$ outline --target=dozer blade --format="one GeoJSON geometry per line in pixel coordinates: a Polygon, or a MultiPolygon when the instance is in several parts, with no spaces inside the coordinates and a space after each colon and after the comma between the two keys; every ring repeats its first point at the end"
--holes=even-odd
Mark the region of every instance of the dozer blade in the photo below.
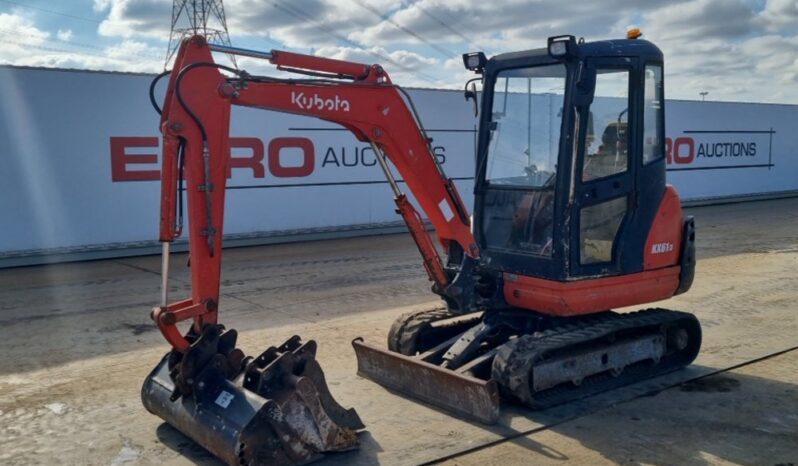
{"type": "Polygon", "coordinates": [[[230,465],[292,465],[305,464],[323,457],[324,453],[354,449],[359,445],[355,431],[364,427],[354,409],[346,410],[336,403],[329,392],[322,372],[315,358],[316,345],[312,340],[303,344],[296,335],[278,348],[272,347],[256,358],[246,357],[235,347],[235,331],[222,331],[219,326],[208,326],[185,353],[169,352],[146,379],[142,388],[142,401],[147,410],[161,418],[230,465]]]}
{"type": "Polygon", "coordinates": [[[358,374],[390,389],[444,409],[462,417],[493,425],[498,419],[500,410],[500,397],[497,383],[493,380],[482,380],[456,371],[443,368],[416,358],[366,344],[359,338],[352,342],[358,362],[358,374]]]}

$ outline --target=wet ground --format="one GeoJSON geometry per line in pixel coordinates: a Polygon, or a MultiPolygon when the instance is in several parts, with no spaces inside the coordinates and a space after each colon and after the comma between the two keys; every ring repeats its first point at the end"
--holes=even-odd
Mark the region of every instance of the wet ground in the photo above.
{"type": "MultiPolygon", "coordinates": [[[[435,306],[416,250],[407,234],[238,249],[225,252],[220,320],[241,331],[240,345],[251,354],[296,334],[319,341],[319,357],[334,395],[344,405],[356,407],[368,428],[361,436],[362,450],[330,457],[327,464],[417,464],[442,460],[451,464],[597,464],[608,463],[673,464],[798,464],[798,350],[775,354],[798,346],[798,198],[689,209],[697,218],[699,259],[695,284],[689,293],[656,305],[694,312],[704,324],[704,347],[695,364],[686,370],[540,413],[507,406],[497,427],[466,422],[400,397],[356,376],[354,356],[349,342],[358,335],[382,344],[392,319],[402,312],[435,306]]],[[[136,258],[0,270],[0,464],[218,464],[205,451],[142,409],[138,396],[141,382],[168,347],[148,319],[149,308],[159,300],[159,257],[136,258]]],[[[175,255],[170,291],[176,300],[189,290],[184,255],[175,255]]]]}

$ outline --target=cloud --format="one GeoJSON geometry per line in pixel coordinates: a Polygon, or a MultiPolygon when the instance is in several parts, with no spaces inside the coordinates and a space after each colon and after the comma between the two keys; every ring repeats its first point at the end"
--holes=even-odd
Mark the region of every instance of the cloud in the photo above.
{"type": "Polygon", "coordinates": [[[6,63],[15,64],[26,56],[30,54],[30,47],[40,47],[45,46],[50,35],[48,32],[39,29],[34,25],[32,21],[19,15],[15,14],[0,13],[0,37],[4,43],[2,48],[0,48],[0,63],[6,63]]]}
{"type": "Polygon", "coordinates": [[[650,36],[663,40],[677,40],[683,42],[688,42],[692,39],[731,39],[748,35],[758,29],[756,22],[757,15],[752,6],[741,0],[697,0],[683,4],[678,8],[663,6],[647,13],[643,17],[646,25],[646,29],[650,36]]]}
{"type": "Polygon", "coordinates": [[[373,47],[366,49],[348,47],[328,46],[317,50],[315,55],[331,58],[368,64],[381,64],[388,72],[393,82],[407,86],[423,87],[444,86],[445,82],[426,72],[426,70],[438,66],[440,61],[408,50],[399,50],[389,51],[381,47],[373,47]]]}
{"type": "MultiPolygon", "coordinates": [[[[671,98],[698,98],[698,91],[709,90],[712,99],[798,102],[794,89],[798,65],[798,3],[794,0],[681,0],[630,2],[626,0],[605,0],[589,2],[565,2],[558,0],[316,0],[225,0],[227,20],[233,44],[260,49],[280,48],[383,65],[397,84],[457,88],[472,75],[461,68],[460,53],[482,49],[490,55],[545,46],[547,36],[570,33],[591,40],[622,37],[629,24],[639,25],[647,39],[657,44],[665,53],[667,93],[671,98]]],[[[97,31],[106,40],[118,40],[109,53],[164,55],[168,41],[172,0],[94,0],[93,9],[104,17],[97,31]]],[[[46,32],[27,19],[19,18],[13,27],[21,30],[5,40],[28,43],[28,49],[6,44],[0,55],[5,62],[26,58],[32,47],[68,49],[77,64],[79,58],[68,29],[46,32]]],[[[87,66],[100,66],[106,48],[82,49],[87,66]]],[[[243,59],[239,62],[266,71],[270,65],[243,59]]],[[[152,63],[145,58],[141,69],[152,69],[152,63]]],[[[108,63],[117,69],[122,65],[105,56],[108,63]]],[[[53,58],[59,51],[44,54],[53,58]]],[[[135,59],[126,66],[136,67],[135,59]]]]}
{"type": "Polygon", "coordinates": [[[31,54],[29,48],[27,54],[16,59],[13,64],[24,66],[84,69],[131,72],[146,72],[155,73],[163,70],[163,59],[154,54],[157,51],[141,43],[130,41],[124,41],[113,46],[107,47],[101,47],[96,50],[75,50],[66,48],[62,49],[50,47],[43,47],[36,49],[36,53],[31,54]]]}
{"type": "Polygon", "coordinates": [[[96,0],[94,6],[96,11],[100,7],[100,11],[108,10],[108,16],[99,24],[98,33],[103,36],[128,38],[137,37],[149,37],[168,41],[171,23],[171,0],[96,0]]]}
{"type": "Polygon", "coordinates": [[[33,38],[36,42],[46,39],[50,34],[37,28],[30,19],[21,16],[17,14],[0,13],[0,27],[3,33],[9,36],[16,37],[22,37],[33,38]]]}
{"type": "Polygon", "coordinates": [[[112,0],[94,0],[93,5],[93,10],[97,12],[101,12],[106,10],[111,6],[112,0]]]}
{"type": "Polygon", "coordinates": [[[794,0],[768,0],[760,16],[760,20],[762,25],[769,30],[773,31],[778,30],[783,27],[792,27],[793,31],[798,25],[798,3],[794,0]]]}
{"type": "Polygon", "coordinates": [[[59,29],[56,34],[56,36],[59,40],[64,41],[68,41],[72,39],[73,35],[73,33],[71,29],[67,29],[65,30],[59,29]]]}
{"type": "Polygon", "coordinates": [[[71,30],[58,30],[54,37],[49,33],[35,26],[30,19],[14,14],[0,14],[0,32],[4,45],[0,50],[0,62],[22,66],[32,66],[127,71],[139,71],[156,72],[162,70],[163,50],[140,42],[126,40],[107,47],[89,44],[71,42],[73,34],[71,30]]]}

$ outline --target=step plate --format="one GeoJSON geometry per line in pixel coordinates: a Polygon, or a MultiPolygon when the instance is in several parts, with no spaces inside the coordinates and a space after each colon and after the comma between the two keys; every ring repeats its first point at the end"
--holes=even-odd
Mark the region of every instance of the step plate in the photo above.
{"type": "Polygon", "coordinates": [[[387,388],[446,410],[466,419],[478,421],[487,424],[493,424],[499,419],[500,405],[500,397],[497,383],[493,380],[484,380],[466,375],[425,362],[417,358],[404,355],[364,343],[359,337],[352,342],[358,362],[358,375],[368,378],[387,388]]]}

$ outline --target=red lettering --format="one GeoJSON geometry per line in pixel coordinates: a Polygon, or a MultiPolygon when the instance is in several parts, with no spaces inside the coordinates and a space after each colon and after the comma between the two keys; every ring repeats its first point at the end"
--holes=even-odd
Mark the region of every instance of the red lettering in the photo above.
{"type": "Polygon", "coordinates": [[[279,137],[271,140],[268,149],[269,158],[268,162],[269,166],[269,170],[275,177],[304,177],[309,175],[313,172],[315,163],[315,150],[312,141],[306,138],[290,137],[279,137]],[[298,148],[302,150],[303,154],[303,163],[299,166],[291,166],[287,167],[282,165],[280,157],[280,151],[287,148],[298,148]]]}
{"type": "MultiPolygon", "coordinates": [[[[130,147],[146,147],[157,148],[159,143],[159,137],[147,137],[115,136],[110,138],[112,181],[151,181],[160,179],[160,170],[133,170],[128,166],[136,164],[158,164],[158,154],[132,154],[125,152],[130,147]]],[[[288,137],[279,137],[270,141],[268,148],[269,159],[268,164],[270,173],[277,177],[304,177],[313,173],[315,164],[315,149],[311,140],[306,138],[288,137]],[[302,163],[297,166],[285,166],[281,159],[281,150],[291,148],[300,149],[302,154],[302,163]]],[[[235,148],[252,150],[250,155],[237,157],[229,154],[227,173],[229,179],[233,168],[251,168],[254,178],[265,178],[266,174],[264,163],[265,152],[263,143],[259,138],[245,137],[231,137],[229,141],[231,150],[235,148]]]]}
{"type": "Polygon", "coordinates": [[[694,149],[694,140],[689,137],[678,137],[673,143],[673,149],[672,151],[673,161],[678,164],[686,164],[691,163],[694,159],[695,154],[694,149]],[[683,155],[681,148],[687,146],[687,152],[683,155]]]}
{"type": "Polygon", "coordinates": [[[126,147],[158,147],[158,137],[110,137],[111,155],[112,181],[148,181],[160,179],[160,170],[129,170],[127,165],[138,164],[153,164],[158,162],[158,154],[126,154],[126,147]]]}
{"type": "Polygon", "coordinates": [[[232,173],[232,168],[250,168],[255,178],[265,178],[265,171],[263,163],[264,155],[264,147],[262,142],[259,138],[245,137],[231,137],[229,141],[231,149],[227,173],[227,177],[230,178],[232,173]],[[232,148],[239,148],[250,149],[252,152],[250,157],[234,157],[232,153],[232,148]]]}

